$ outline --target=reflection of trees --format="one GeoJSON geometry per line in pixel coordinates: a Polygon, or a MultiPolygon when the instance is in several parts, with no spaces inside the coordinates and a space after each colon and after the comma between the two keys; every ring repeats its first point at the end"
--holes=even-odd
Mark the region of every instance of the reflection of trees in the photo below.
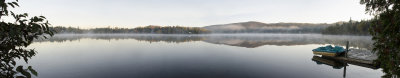
{"type": "Polygon", "coordinates": [[[369,49],[371,48],[372,42],[369,36],[335,36],[329,35],[307,34],[275,34],[259,35],[261,34],[255,35],[239,35],[235,34],[227,35],[220,34],[202,35],[160,35],[150,34],[152,35],[146,34],[112,34],[104,35],[98,34],[90,35],[86,34],[76,35],[70,35],[72,34],[67,35],[57,35],[47,40],[37,40],[37,42],[59,42],[74,41],[79,40],[85,38],[97,39],[102,40],[113,40],[134,39],[139,41],[156,42],[160,42],[177,43],[195,41],[204,41],[210,43],[216,44],[220,44],[243,47],[253,48],[265,45],[271,45],[286,46],[295,45],[318,44],[329,44],[340,45],[344,46],[346,41],[350,41],[350,46],[355,47],[369,49]]]}
{"type": "Polygon", "coordinates": [[[49,39],[45,40],[35,40],[38,42],[63,42],[81,40],[79,39],[87,38],[99,40],[119,40],[130,39],[134,39],[139,41],[154,42],[162,42],[160,41],[171,43],[192,42],[190,41],[200,41],[204,39],[204,38],[199,36],[193,35],[157,35],[153,34],[149,35],[139,34],[108,34],[110,35],[94,34],[90,35],[86,34],[77,35],[69,34],[65,34],[63,35],[57,35],[49,39]]]}
{"type": "Polygon", "coordinates": [[[52,37],[49,39],[44,39],[46,40],[42,39],[38,39],[34,41],[36,42],[59,42],[60,43],[70,41],[74,41],[79,40],[82,38],[80,37],[70,36],[72,37],[52,37]]]}
{"type": "Polygon", "coordinates": [[[234,35],[214,36],[209,36],[204,41],[206,42],[218,44],[223,44],[227,45],[245,47],[249,48],[253,48],[265,45],[272,45],[285,46],[296,45],[317,44],[329,44],[340,45],[344,46],[346,41],[350,41],[350,46],[353,47],[363,48],[370,49],[372,44],[372,42],[368,36],[340,36],[324,35],[310,34],[306,35],[292,34],[277,34],[273,35],[234,35]]]}
{"type": "Polygon", "coordinates": [[[180,37],[174,36],[140,36],[142,37],[137,37],[134,39],[141,41],[156,42],[160,42],[162,41],[172,43],[188,42],[195,41],[200,41],[204,39],[203,37],[195,36],[178,36],[180,37]]]}

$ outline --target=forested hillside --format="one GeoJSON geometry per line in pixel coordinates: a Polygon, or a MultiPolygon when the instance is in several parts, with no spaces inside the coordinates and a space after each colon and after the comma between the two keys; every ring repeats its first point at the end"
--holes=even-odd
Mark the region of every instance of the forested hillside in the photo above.
{"type": "Polygon", "coordinates": [[[300,23],[269,23],[269,24],[258,22],[247,22],[227,24],[207,26],[205,27],[193,27],[171,26],[150,26],[131,28],[120,28],[116,27],[114,28],[108,27],[104,28],[82,29],[74,27],[63,27],[61,26],[53,27],[50,29],[58,33],[73,33],[77,34],[84,33],[128,33],[151,34],[195,34],[218,33],[318,33],[336,35],[370,35],[368,30],[370,27],[370,20],[364,20],[362,21],[357,21],[339,22],[331,24],[322,24],[300,23]]]}
{"type": "Polygon", "coordinates": [[[368,29],[370,28],[371,24],[371,20],[354,21],[351,20],[347,22],[339,22],[332,25],[334,26],[330,26],[323,30],[322,33],[323,34],[341,35],[369,35],[369,33],[368,29]]]}

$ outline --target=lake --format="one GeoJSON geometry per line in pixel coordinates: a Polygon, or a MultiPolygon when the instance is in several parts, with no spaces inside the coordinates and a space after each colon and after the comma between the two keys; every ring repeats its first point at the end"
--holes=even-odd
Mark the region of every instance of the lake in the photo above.
{"type": "MultiPolygon", "coordinates": [[[[38,78],[124,78],[128,77],[137,78],[265,78],[269,77],[276,78],[342,78],[344,75],[348,78],[374,78],[381,77],[384,73],[379,69],[373,69],[356,65],[348,64],[344,64],[334,61],[335,65],[325,64],[317,61],[320,59],[325,60],[314,55],[311,50],[318,47],[330,44],[344,46],[346,41],[350,41],[350,48],[367,49],[371,49],[372,42],[370,36],[343,36],[312,34],[218,34],[196,35],[172,35],[150,34],[58,34],[47,40],[37,40],[27,48],[34,48],[39,53],[28,61],[30,65],[39,72],[38,78]]],[[[24,62],[19,62],[19,64],[24,64],[24,62]]]]}

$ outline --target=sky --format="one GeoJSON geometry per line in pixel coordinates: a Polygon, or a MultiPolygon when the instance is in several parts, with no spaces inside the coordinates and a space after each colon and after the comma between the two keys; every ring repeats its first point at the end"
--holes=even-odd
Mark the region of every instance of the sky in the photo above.
{"type": "Polygon", "coordinates": [[[373,17],[365,13],[365,6],[360,4],[359,5],[359,0],[19,0],[20,7],[13,10],[18,13],[28,13],[32,16],[37,16],[42,15],[47,17],[50,23],[54,26],[68,26],[84,28],[109,27],[107,26],[116,27],[123,27],[127,28],[150,25],[173,26],[177,25],[181,26],[198,27],[219,24],[235,23],[240,22],[255,21],[267,23],[289,22],[300,23],[332,23],[340,21],[347,21],[351,19],[356,20],[365,20],[373,17]]]}

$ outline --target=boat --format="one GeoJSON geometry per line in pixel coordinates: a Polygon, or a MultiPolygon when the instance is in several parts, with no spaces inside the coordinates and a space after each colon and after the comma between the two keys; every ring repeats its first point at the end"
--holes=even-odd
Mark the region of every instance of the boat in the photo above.
{"type": "Polygon", "coordinates": [[[334,57],[341,55],[345,52],[345,49],[343,47],[337,46],[333,47],[330,45],[328,45],[324,47],[319,47],[315,49],[311,50],[313,51],[313,54],[325,56],[329,56],[334,57]]]}

